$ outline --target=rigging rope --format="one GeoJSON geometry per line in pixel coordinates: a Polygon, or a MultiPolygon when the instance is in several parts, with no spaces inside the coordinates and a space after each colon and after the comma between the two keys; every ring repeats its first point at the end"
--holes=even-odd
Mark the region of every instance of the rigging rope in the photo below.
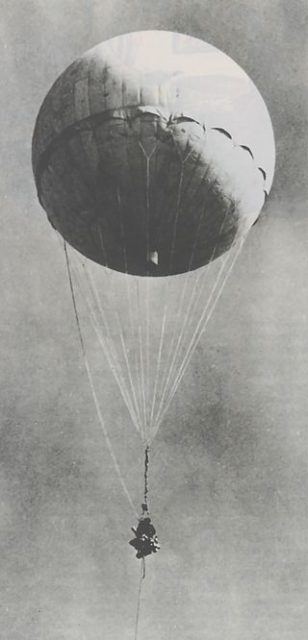
{"type": "Polygon", "coordinates": [[[116,472],[124,493],[135,515],[138,517],[138,512],[133,502],[123,477],[115,454],[109,436],[101,411],[100,406],[95,388],[93,379],[88,360],[79,317],[76,300],[69,259],[66,243],[64,241],[64,249],[67,271],[70,290],[74,312],[75,319],[82,353],[85,367],[87,374],[92,395],[100,425],[102,429],[109,452],[116,472]]]}
{"type": "MultiPolygon", "coordinates": [[[[127,349],[125,342],[123,331],[118,312],[115,308],[114,311],[119,329],[120,338],[120,342],[125,363],[127,368],[128,378],[132,393],[132,403],[130,402],[131,398],[129,392],[129,388],[124,381],[124,386],[126,395],[128,398],[132,412],[135,417],[135,425],[137,429],[141,421],[138,404],[132,379],[130,366],[127,355],[127,349]]],[[[104,312],[96,285],[91,273],[87,270],[85,265],[83,265],[86,276],[90,286],[90,289],[95,300],[101,317],[112,343],[114,342],[111,336],[107,318],[104,312]]],[[[121,373],[124,379],[124,370],[120,366],[121,373]]],[[[114,354],[114,349],[111,350],[114,354]]]]}
{"type": "MultiPolygon", "coordinates": [[[[155,430],[158,430],[175,394],[189,363],[194,350],[203,334],[221,295],[226,282],[239,255],[242,249],[244,238],[242,238],[239,243],[226,272],[222,268],[219,274],[219,279],[216,281],[207,304],[200,318],[189,345],[186,351],[186,354],[180,367],[164,407],[157,417],[157,421],[155,426],[155,430]],[[215,291],[219,285],[217,293],[215,295],[215,291]],[[221,276],[224,274],[223,279],[221,283],[221,276]]],[[[228,258],[231,257],[229,253],[228,258]]]]}
{"type": "MultiPolygon", "coordinates": [[[[108,363],[111,371],[119,387],[121,394],[129,412],[133,423],[138,431],[138,420],[135,414],[124,378],[123,377],[123,372],[114,343],[111,336],[109,334],[109,337],[111,344],[108,349],[107,340],[102,334],[100,325],[95,315],[95,310],[84,290],[81,284],[81,279],[76,277],[77,283],[89,313],[89,317],[94,331],[106,357],[108,363]]],[[[110,334],[108,326],[108,322],[103,318],[104,325],[106,332],[110,334]]],[[[77,276],[76,271],[75,274],[77,276]]]]}
{"type": "Polygon", "coordinates": [[[163,349],[163,345],[165,337],[165,332],[167,315],[169,288],[169,279],[167,279],[165,286],[165,300],[161,326],[159,344],[157,361],[156,365],[156,369],[154,387],[153,393],[151,410],[149,422],[151,426],[155,414],[156,398],[160,371],[160,367],[163,349]]]}
{"type": "MultiPolygon", "coordinates": [[[[129,390],[130,370],[128,365],[128,385],[124,374],[125,370],[121,363],[119,351],[117,348],[117,344],[113,338],[111,332],[111,325],[102,307],[94,281],[89,276],[83,264],[92,295],[92,299],[96,302],[98,314],[98,318],[95,317],[95,308],[83,292],[83,296],[88,308],[92,325],[100,344],[106,354],[109,365],[112,358],[115,366],[111,365],[111,369],[118,384],[123,398],[129,411],[133,423],[138,431],[139,430],[138,405],[134,406],[134,393],[131,397],[129,390]],[[102,333],[99,318],[102,319],[104,328],[107,334],[106,339],[102,333]],[[107,337],[110,343],[109,349],[110,353],[108,358],[107,337]],[[116,376],[114,370],[116,370],[116,376]]],[[[124,344],[123,330],[119,320],[117,311],[113,310],[116,316],[118,322],[120,334],[120,342],[124,356],[127,360],[127,350],[124,344]]],[[[105,301],[105,307],[108,308],[108,301],[105,301]]]]}

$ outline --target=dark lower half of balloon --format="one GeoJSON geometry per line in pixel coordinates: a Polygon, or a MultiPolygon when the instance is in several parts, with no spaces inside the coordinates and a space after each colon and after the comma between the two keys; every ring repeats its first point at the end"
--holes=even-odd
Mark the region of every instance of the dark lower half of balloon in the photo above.
{"type": "Polygon", "coordinates": [[[240,204],[223,182],[206,154],[206,140],[191,136],[191,123],[181,123],[169,128],[156,117],[148,116],[130,121],[124,118],[114,118],[89,129],[70,131],[70,135],[62,135],[45,154],[44,162],[38,165],[36,178],[40,201],[53,225],[66,241],[91,260],[118,271],[141,276],[162,276],[179,274],[205,265],[229,249],[241,228],[243,214],[240,204]]]}

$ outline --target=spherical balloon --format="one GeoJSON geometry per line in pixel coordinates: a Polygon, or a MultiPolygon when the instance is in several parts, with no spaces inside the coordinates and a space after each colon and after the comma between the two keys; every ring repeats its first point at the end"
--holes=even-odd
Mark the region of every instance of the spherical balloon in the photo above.
{"type": "Polygon", "coordinates": [[[87,257],[112,269],[135,275],[167,276],[186,272],[205,265],[228,250],[237,238],[242,237],[258,217],[272,183],[275,158],[274,138],[270,118],[263,100],[253,83],[239,66],[216,48],[196,38],[164,31],[145,31],[120,36],[96,46],[71,65],[52,86],[39,112],[33,138],[33,167],[39,199],[51,223],[66,241],[87,257]]]}

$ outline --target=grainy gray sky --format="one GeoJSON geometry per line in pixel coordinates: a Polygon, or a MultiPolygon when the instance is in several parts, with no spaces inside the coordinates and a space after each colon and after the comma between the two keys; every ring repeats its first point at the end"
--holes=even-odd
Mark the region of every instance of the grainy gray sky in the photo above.
{"type": "MultiPolygon", "coordinates": [[[[1,366],[0,515],[0,635],[7,640],[132,640],[139,574],[137,561],[127,543],[134,518],[122,495],[94,411],[80,355],[65,276],[63,256],[36,199],[30,164],[31,137],[36,114],[49,85],[77,55],[107,37],[137,29],[171,29],[200,37],[222,49],[245,69],[260,89],[272,116],[278,152],[276,176],[264,218],[251,232],[232,277],[152,449],[151,506],[162,545],[161,553],[149,561],[142,602],[140,636],[144,640],[301,640],[306,637],[308,584],[307,567],[307,452],[308,319],[307,140],[307,9],[305,1],[241,0],[148,2],[144,0],[87,2],[62,0],[1,1],[2,68],[1,73],[1,262],[2,289],[0,315],[1,366]]],[[[103,409],[127,483],[137,503],[142,489],[142,449],[106,367],[102,368],[103,409]]]]}

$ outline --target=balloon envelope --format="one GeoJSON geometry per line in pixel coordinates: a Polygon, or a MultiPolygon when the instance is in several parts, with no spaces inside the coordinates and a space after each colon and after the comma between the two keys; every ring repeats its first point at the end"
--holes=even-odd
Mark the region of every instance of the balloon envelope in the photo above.
{"type": "Polygon", "coordinates": [[[33,167],[39,198],[51,223],[68,242],[85,256],[100,264],[129,274],[159,276],[181,274],[207,264],[227,251],[238,237],[244,236],[259,214],[272,182],[275,158],[274,141],[270,118],[262,98],[252,82],[239,66],[216,48],[192,37],[164,31],[146,31],[119,36],[93,48],[69,67],[56,82],[46,97],[38,116],[33,139],[33,167]]]}

